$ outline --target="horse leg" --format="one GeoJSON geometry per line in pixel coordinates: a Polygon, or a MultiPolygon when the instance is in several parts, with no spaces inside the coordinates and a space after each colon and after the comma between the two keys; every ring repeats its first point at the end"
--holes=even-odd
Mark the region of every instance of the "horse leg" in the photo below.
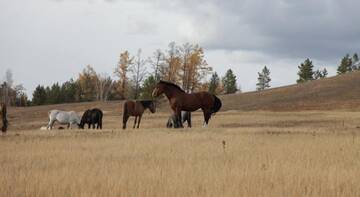
{"type": "Polygon", "coordinates": [[[189,113],[187,117],[187,119],[188,127],[191,128],[192,127],[191,118],[191,113],[189,113]]]}
{"type": "Polygon", "coordinates": [[[176,121],[178,125],[178,128],[183,128],[182,119],[181,114],[181,110],[180,109],[176,109],[175,113],[176,117],[176,121]]]}
{"type": "Polygon", "coordinates": [[[137,121],[138,116],[135,116],[134,125],[133,124],[133,129],[135,129],[137,121]]]}
{"type": "Polygon", "coordinates": [[[129,116],[127,115],[123,115],[123,129],[126,129],[126,125],[129,118],[129,116]]]}
{"type": "Polygon", "coordinates": [[[207,127],[208,125],[208,123],[211,117],[211,112],[208,110],[203,110],[204,118],[204,123],[203,127],[207,127]]]}
{"type": "Polygon", "coordinates": [[[48,129],[52,130],[52,128],[55,122],[55,120],[50,120],[48,124],[47,129],[48,129]]]}
{"type": "Polygon", "coordinates": [[[95,123],[93,121],[92,126],[94,130],[95,128],[95,123]]]}
{"type": "Polygon", "coordinates": [[[142,115],[140,115],[139,118],[137,127],[138,129],[141,121],[142,115]]]}
{"type": "Polygon", "coordinates": [[[67,129],[71,128],[70,127],[70,123],[67,124],[67,129]]]}

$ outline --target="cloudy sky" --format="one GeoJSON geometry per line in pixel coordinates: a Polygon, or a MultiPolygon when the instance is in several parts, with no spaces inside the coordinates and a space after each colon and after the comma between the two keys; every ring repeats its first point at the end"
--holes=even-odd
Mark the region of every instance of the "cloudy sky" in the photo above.
{"type": "Polygon", "coordinates": [[[151,56],[156,49],[166,49],[169,42],[174,41],[180,44],[187,42],[200,44],[205,50],[205,58],[216,71],[223,75],[226,69],[231,68],[235,71],[243,91],[254,91],[258,73],[265,64],[270,68],[273,87],[291,84],[296,81],[297,66],[306,58],[311,58],[317,68],[326,67],[331,75],[335,75],[337,66],[341,57],[348,53],[360,52],[360,25],[358,25],[360,1],[354,0],[299,0],[174,0],[170,1],[160,0],[15,0],[0,0],[0,72],[2,81],[6,69],[11,69],[16,83],[22,83],[30,95],[37,84],[49,85],[55,82],[63,82],[77,75],[86,65],[91,64],[96,71],[112,74],[121,51],[128,50],[134,55],[139,47],[145,56],[151,56]]]}

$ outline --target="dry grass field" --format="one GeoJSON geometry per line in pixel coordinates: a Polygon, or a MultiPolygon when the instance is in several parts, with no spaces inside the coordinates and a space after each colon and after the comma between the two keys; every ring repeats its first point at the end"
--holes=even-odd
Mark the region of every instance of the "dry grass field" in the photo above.
{"type": "MultiPolygon", "coordinates": [[[[208,128],[201,128],[202,118],[199,112],[193,116],[195,128],[177,130],[164,128],[168,113],[145,114],[141,129],[137,130],[129,129],[124,131],[120,129],[120,113],[107,111],[121,104],[114,102],[101,107],[105,110],[105,127],[104,131],[84,130],[64,130],[40,131],[37,126],[46,123],[46,115],[35,115],[45,112],[50,106],[32,108],[37,112],[31,115],[29,108],[12,109],[10,115],[12,121],[19,120],[8,133],[0,137],[0,196],[328,196],[360,196],[360,125],[360,112],[336,111],[272,112],[258,111],[250,112],[232,111],[220,112],[212,120],[208,128]],[[21,120],[30,120],[31,124],[21,120]]],[[[79,111],[90,104],[77,105],[79,111]]],[[[60,108],[68,105],[52,106],[60,108]]],[[[94,107],[101,104],[93,102],[94,107]]]]}
{"type": "MultiPolygon", "coordinates": [[[[293,197],[314,196],[360,196],[360,85],[360,71],[349,74],[297,85],[263,91],[223,96],[223,110],[214,116],[208,128],[202,128],[202,115],[198,111],[193,116],[193,129],[164,129],[169,113],[167,102],[160,103],[157,114],[145,113],[140,130],[129,129],[125,131],[121,129],[121,113],[122,103],[118,101],[105,103],[78,103],[22,108],[9,108],[10,131],[0,137],[0,196],[155,196],[289,196],[293,197]],[[98,107],[104,111],[104,131],[86,130],[63,130],[41,131],[38,129],[48,122],[47,113],[50,109],[73,110],[82,114],[87,108],[98,107]]],[[[128,126],[133,125],[133,119],[130,119],[128,126]]]]}

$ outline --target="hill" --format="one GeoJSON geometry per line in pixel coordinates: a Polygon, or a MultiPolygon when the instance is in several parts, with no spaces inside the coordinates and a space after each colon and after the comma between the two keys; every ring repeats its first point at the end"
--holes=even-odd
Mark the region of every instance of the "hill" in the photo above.
{"type": "Polygon", "coordinates": [[[356,110],[360,108],[360,72],[354,72],[350,73],[318,80],[310,81],[305,83],[270,89],[262,91],[242,93],[222,96],[222,98],[224,105],[223,110],[260,110],[283,111],[308,110],[333,110],[337,109],[352,110],[356,110]]]}

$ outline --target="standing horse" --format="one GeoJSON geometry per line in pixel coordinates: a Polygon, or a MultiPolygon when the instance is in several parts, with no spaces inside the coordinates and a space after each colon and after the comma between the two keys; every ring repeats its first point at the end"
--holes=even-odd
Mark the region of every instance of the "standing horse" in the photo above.
{"type": "Polygon", "coordinates": [[[211,115],[219,111],[222,105],[222,103],[220,99],[214,95],[207,92],[200,92],[188,94],[178,86],[170,82],[160,81],[155,87],[152,94],[153,97],[157,97],[161,95],[161,94],[165,94],[169,101],[171,107],[176,117],[178,124],[182,127],[181,115],[181,111],[187,111],[192,112],[200,109],[203,111],[204,119],[204,126],[207,126],[211,117],[211,115]]]}
{"type": "Polygon", "coordinates": [[[0,115],[1,121],[0,119],[1,123],[1,130],[4,134],[7,130],[8,124],[7,116],[7,112],[6,105],[3,103],[1,103],[0,106],[0,115]]]}
{"type": "Polygon", "coordinates": [[[150,113],[155,113],[156,109],[155,104],[152,100],[143,100],[141,101],[126,101],[123,106],[123,129],[126,129],[126,125],[128,120],[130,116],[135,116],[135,119],[133,128],[135,128],[137,122],[137,128],[139,128],[142,116],[145,110],[148,109],[152,112],[150,113]]]}

